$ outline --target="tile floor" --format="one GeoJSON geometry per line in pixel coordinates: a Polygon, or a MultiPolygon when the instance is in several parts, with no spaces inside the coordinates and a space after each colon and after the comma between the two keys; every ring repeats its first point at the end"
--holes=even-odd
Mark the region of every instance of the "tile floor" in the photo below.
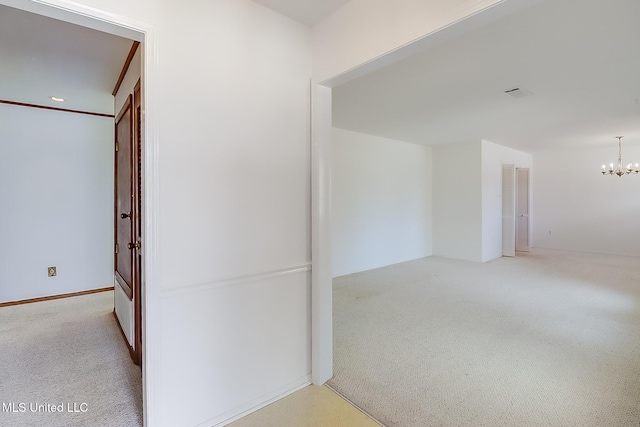
{"type": "Polygon", "coordinates": [[[229,427],[370,427],[380,427],[380,424],[375,421],[326,386],[319,387],[311,385],[300,390],[233,423],[229,424],[229,427]]]}

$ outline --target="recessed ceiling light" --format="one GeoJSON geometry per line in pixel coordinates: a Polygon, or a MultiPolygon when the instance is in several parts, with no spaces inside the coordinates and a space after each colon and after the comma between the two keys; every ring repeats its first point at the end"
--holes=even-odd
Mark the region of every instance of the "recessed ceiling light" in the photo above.
{"type": "Polygon", "coordinates": [[[64,98],[53,96],[48,97],[54,101],[61,102],[65,101],[64,100],[64,98]]]}

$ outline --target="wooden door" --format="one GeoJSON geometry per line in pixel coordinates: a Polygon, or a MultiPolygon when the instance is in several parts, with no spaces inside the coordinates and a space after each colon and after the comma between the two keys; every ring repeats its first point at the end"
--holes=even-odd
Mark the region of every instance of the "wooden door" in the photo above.
{"type": "Polygon", "coordinates": [[[129,97],[116,120],[115,165],[115,233],[116,244],[115,255],[115,272],[116,280],[125,292],[129,299],[133,298],[134,261],[133,252],[131,245],[134,240],[133,201],[133,126],[131,97],[129,97]]]}
{"type": "MultiPolygon", "coordinates": [[[[134,323],[138,322],[141,311],[135,308],[140,305],[140,245],[139,232],[140,224],[139,219],[140,213],[139,168],[139,144],[134,136],[135,122],[135,115],[133,101],[133,96],[130,95],[116,119],[115,166],[115,207],[114,214],[116,247],[114,261],[115,275],[116,281],[131,301],[134,307],[134,323]]],[[[135,363],[140,363],[141,345],[137,344],[141,334],[138,324],[134,324],[133,346],[130,346],[130,353],[135,363]]]]}
{"type": "Polygon", "coordinates": [[[530,246],[529,237],[530,233],[529,212],[530,208],[529,203],[529,168],[518,168],[516,171],[516,227],[516,251],[530,251],[530,246]]]}

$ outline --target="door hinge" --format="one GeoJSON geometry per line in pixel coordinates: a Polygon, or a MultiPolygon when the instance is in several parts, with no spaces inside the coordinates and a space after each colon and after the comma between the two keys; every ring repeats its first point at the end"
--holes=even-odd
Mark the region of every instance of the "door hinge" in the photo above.
{"type": "Polygon", "coordinates": [[[119,150],[119,144],[116,140],[115,147],[115,151],[118,152],[119,150]]]}
{"type": "Polygon", "coordinates": [[[118,254],[119,250],[119,247],[117,243],[115,245],[115,254],[118,254]]]}

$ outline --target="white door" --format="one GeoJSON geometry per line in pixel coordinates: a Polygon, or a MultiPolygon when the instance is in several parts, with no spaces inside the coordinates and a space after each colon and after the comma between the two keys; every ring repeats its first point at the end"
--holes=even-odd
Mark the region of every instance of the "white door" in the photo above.
{"type": "Polygon", "coordinates": [[[530,227],[529,220],[529,168],[516,168],[516,226],[515,251],[530,251],[529,232],[530,227]]]}
{"type": "Polygon", "coordinates": [[[515,243],[516,221],[516,205],[515,201],[516,189],[515,165],[503,165],[502,176],[502,256],[515,256],[515,243]]]}

